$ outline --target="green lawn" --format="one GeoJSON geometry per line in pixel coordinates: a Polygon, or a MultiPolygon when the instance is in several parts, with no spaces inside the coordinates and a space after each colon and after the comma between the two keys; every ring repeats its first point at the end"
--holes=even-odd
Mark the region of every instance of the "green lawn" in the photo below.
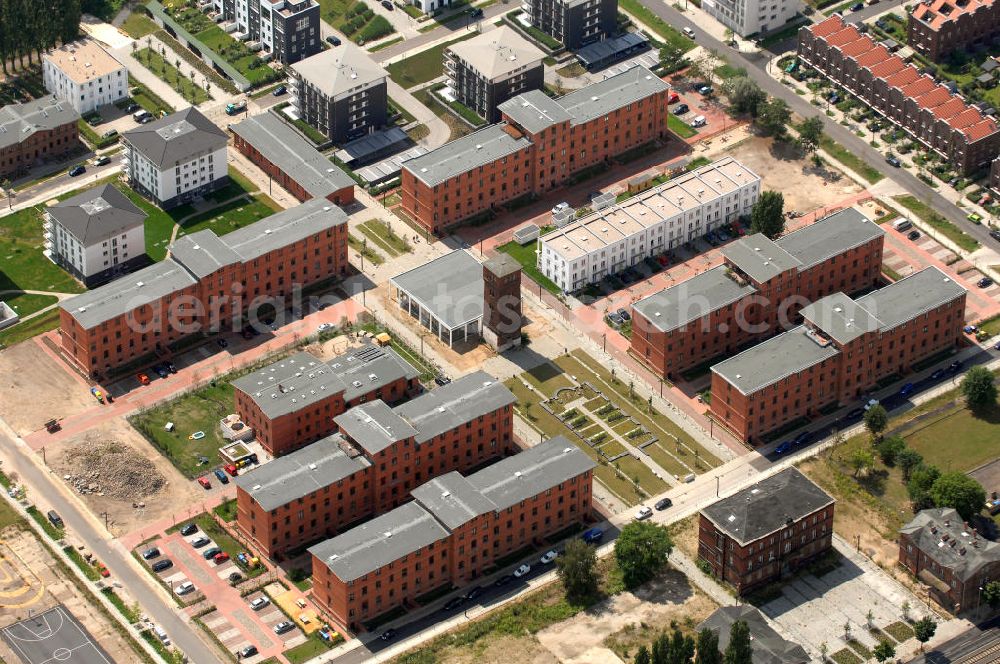
{"type": "Polygon", "coordinates": [[[883,175],[860,158],[824,134],[820,141],[820,148],[825,151],[832,157],[854,172],[866,179],[870,184],[874,184],[883,179],[883,175]]]}
{"type": "Polygon", "coordinates": [[[397,234],[390,224],[378,219],[371,219],[359,225],[359,230],[380,249],[393,258],[412,251],[412,247],[406,239],[397,234]]]}
{"type": "Polygon", "coordinates": [[[264,194],[252,198],[248,196],[240,199],[230,201],[214,209],[190,218],[184,221],[178,235],[192,234],[201,230],[210,229],[220,236],[251,224],[269,216],[281,208],[264,194]]]}
{"type": "Polygon", "coordinates": [[[43,333],[59,328],[59,309],[54,309],[34,317],[27,321],[19,323],[0,332],[0,348],[11,346],[43,333]]]}
{"type": "Polygon", "coordinates": [[[386,18],[373,12],[370,6],[362,0],[320,0],[320,11],[322,19],[356,43],[371,42],[396,31],[386,18]]]}
{"type": "Polygon", "coordinates": [[[405,89],[424,83],[442,75],[443,71],[443,53],[446,48],[453,44],[478,36],[478,33],[473,32],[459,38],[443,43],[391,64],[386,68],[393,80],[405,89]]]}
{"type": "Polygon", "coordinates": [[[528,244],[523,246],[515,241],[511,241],[503,245],[497,247],[497,250],[510,255],[522,265],[522,272],[551,293],[558,295],[563,291],[537,268],[535,251],[537,247],[537,239],[528,244]]]}
{"type": "Polygon", "coordinates": [[[222,463],[216,451],[227,443],[220,433],[219,420],[233,411],[233,388],[224,376],[217,380],[214,386],[210,385],[182,395],[148,410],[141,412],[130,418],[131,423],[142,433],[186,476],[192,478],[203,475],[222,463]],[[201,440],[191,440],[188,436],[197,431],[203,431],[206,435],[201,440]],[[176,428],[171,432],[164,430],[167,422],[173,422],[176,428]],[[208,464],[199,464],[200,456],[208,457],[208,464]]]}
{"type": "Polygon", "coordinates": [[[683,139],[689,138],[698,134],[697,130],[692,127],[683,121],[671,112],[668,116],[668,129],[683,139]]]}
{"type": "Polygon", "coordinates": [[[156,52],[149,48],[143,48],[135,54],[136,59],[159,78],[184,97],[189,103],[196,105],[208,100],[210,96],[205,90],[189,78],[183,75],[174,65],[167,62],[156,52]]]}
{"type": "MultiPolygon", "coordinates": [[[[72,293],[81,293],[85,288],[65,271],[54,264],[42,254],[43,246],[42,226],[43,214],[41,207],[31,207],[0,218],[0,291],[11,290],[33,290],[72,293]]],[[[8,300],[7,296],[0,295],[0,299],[8,300]]]]}
{"type": "Polygon", "coordinates": [[[678,30],[657,16],[637,0],[620,0],[619,7],[633,16],[658,34],[667,44],[671,45],[685,53],[693,49],[695,45],[694,41],[686,37],[678,30]]]}
{"type": "Polygon", "coordinates": [[[169,114],[174,111],[173,107],[166,102],[160,97],[147,88],[146,86],[130,77],[131,100],[153,115],[159,117],[164,113],[169,114]]]}
{"type": "MultiPolygon", "coordinates": [[[[211,538],[216,545],[230,556],[231,560],[236,560],[237,554],[247,550],[223,528],[217,522],[208,512],[203,512],[185,523],[195,522],[207,537],[211,538]]],[[[240,566],[242,573],[249,579],[264,573],[265,568],[262,564],[253,569],[247,569],[240,566]]]]}
{"type": "MultiPolygon", "coordinates": [[[[1000,456],[1000,407],[996,407],[982,416],[976,416],[968,409],[959,405],[954,405],[918,424],[904,429],[902,434],[907,444],[922,455],[927,463],[937,466],[943,470],[956,470],[967,471],[1000,456]],[[940,444],[947,439],[948,445],[940,444]]],[[[919,412],[928,412],[925,408],[919,412]]]]}
{"type": "Polygon", "coordinates": [[[283,652],[283,656],[292,664],[301,664],[316,657],[330,650],[335,644],[324,641],[315,633],[312,633],[305,642],[283,652]]]}
{"type": "Polygon", "coordinates": [[[943,234],[965,251],[975,251],[980,247],[980,243],[971,237],[951,222],[935,211],[925,203],[910,195],[895,196],[894,200],[902,205],[912,212],[925,223],[930,225],[943,234]]]}
{"type": "Polygon", "coordinates": [[[18,295],[6,295],[0,296],[0,300],[4,301],[8,305],[22,317],[29,315],[56,303],[58,300],[57,296],[30,294],[23,293],[18,295]]]}
{"type": "Polygon", "coordinates": [[[133,11],[127,18],[121,27],[126,33],[134,39],[139,39],[155,32],[159,29],[153,20],[146,15],[137,11],[133,11]]]}
{"type": "Polygon", "coordinates": [[[214,508],[213,512],[218,516],[228,523],[234,521],[237,515],[237,506],[236,499],[229,499],[214,508]]]}
{"type": "Polygon", "coordinates": [[[385,258],[374,249],[373,246],[368,244],[366,239],[364,240],[359,239],[352,233],[348,233],[348,246],[357,252],[374,265],[380,265],[385,262],[385,258]]]}

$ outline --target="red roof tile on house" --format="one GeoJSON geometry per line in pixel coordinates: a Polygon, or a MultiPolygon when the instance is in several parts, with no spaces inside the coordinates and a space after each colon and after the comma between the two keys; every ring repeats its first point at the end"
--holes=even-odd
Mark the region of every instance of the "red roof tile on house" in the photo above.
{"type": "Polygon", "coordinates": [[[932,111],[936,118],[944,120],[948,120],[956,117],[965,112],[968,107],[960,98],[952,96],[948,101],[933,108],[932,111]]]}
{"type": "Polygon", "coordinates": [[[855,59],[876,47],[874,42],[865,36],[863,36],[858,39],[842,46],[840,50],[843,55],[850,58],[855,59]]]}
{"type": "Polygon", "coordinates": [[[903,87],[901,91],[905,96],[915,99],[929,92],[938,86],[929,76],[921,76],[912,83],[903,87]]]}
{"type": "Polygon", "coordinates": [[[967,107],[964,111],[952,117],[948,120],[948,124],[954,128],[959,129],[967,128],[976,124],[984,118],[977,109],[967,107]]]}
{"type": "Polygon", "coordinates": [[[931,109],[945,103],[952,98],[950,91],[940,85],[936,85],[932,90],[919,96],[915,100],[920,107],[927,109],[931,109]]]}
{"type": "Polygon", "coordinates": [[[929,25],[936,30],[940,29],[947,22],[956,20],[960,16],[964,14],[970,14],[985,6],[990,6],[994,5],[994,0],[966,0],[961,3],[951,0],[934,0],[928,4],[918,4],[912,13],[912,17],[929,25]]]}
{"type": "Polygon", "coordinates": [[[889,51],[884,47],[880,45],[856,58],[856,61],[859,67],[870,68],[888,59],[891,55],[889,51]]]}
{"type": "Polygon", "coordinates": [[[905,62],[897,56],[893,56],[888,59],[871,68],[872,75],[877,78],[886,79],[907,68],[905,62]]]}
{"type": "Polygon", "coordinates": [[[861,37],[861,33],[853,26],[847,26],[843,29],[830,35],[826,40],[826,41],[829,46],[839,48],[845,44],[855,41],[861,37]]]}
{"type": "Polygon", "coordinates": [[[835,15],[828,18],[821,22],[810,27],[810,31],[817,37],[823,38],[841,29],[845,26],[843,19],[839,15],[835,15]]]}
{"type": "Polygon", "coordinates": [[[977,141],[987,137],[997,132],[1000,128],[992,118],[986,118],[971,127],[964,128],[963,132],[970,141],[977,141]]]}
{"type": "Polygon", "coordinates": [[[908,66],[886,78],[886,84],[890,87],[900,89],[918,80],[920,75],[916,68],[908,66]]]}

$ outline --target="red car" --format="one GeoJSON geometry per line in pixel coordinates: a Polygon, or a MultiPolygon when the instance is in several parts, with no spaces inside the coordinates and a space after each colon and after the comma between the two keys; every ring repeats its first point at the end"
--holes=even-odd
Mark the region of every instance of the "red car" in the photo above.
{"type": "Polygon", "coordinates": [[[99,564],[99,571],[100,575],[104,578],[108,578],[110,576],[110,572],[103,564],[99,564]]]}
{"type": "Polygon", "coordinates": [[[197,481],[203,488],[207,490],[211,488],[211,484],[209,480],[205,477],[200,477],[197,481]]]}
{"type": "Polygon", "coordinates": [[[227,473],[235,478],[237,476],[238,472],[236,465],[232,464],[227,464],[224,468],[227,473]]]}
{"type": "Polygon", "coordinates": [[[148,376],[144,373],[140,373],[135,376],[141,384],[145,386],[150,384],[150,380],[148,376]]]}
{"type": "Polygon", "coordinates": [[[668,100],[668,104],[672,104],[677,102],[681,99],[680,98],[677,92],[672,92],[669,96],[668,100]]]}
{"type": "Polygon", "coordinates": [[[214,563],[218,565],[229,560],[230,558],[229,554],[225,552],[222,552],[213,557],[214,563]]]}

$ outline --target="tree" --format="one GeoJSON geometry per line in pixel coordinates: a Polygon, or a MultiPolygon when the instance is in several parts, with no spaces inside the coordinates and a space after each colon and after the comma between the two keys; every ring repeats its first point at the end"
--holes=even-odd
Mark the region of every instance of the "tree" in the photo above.
{"type": "Polygon", "coordinates": [[[906,447],[904,440],[898,436],[891,436],[879,442],[876,446],[876,450],[883,463],[888,467],[892,467],[896,465],[899,455],[906,447]]]}
{"type": "Polygon", "coordinates": [[[723,94],[729,99],[732,112],[736,114],[748,114],[755,117],[759,107],[767,99],[767,95],[756,82],[746,76],[738,76],[727,79],[722,86],[723,94]]]}
{"type": "Polygon", "coordinates": [[[863,448],[857,448],[851,455],[849,462],[854,471],[854,477],[858,477],[863,469],[866,473],[874,467],[874,456],[871,451],[863,448]]]}
{"type": "Polygon", "coordinates": [[[622,573],[624,585],[628,588],[634,588],[654,577],[665,564],[673,546],[670,536],[665,527],[648,521],[630,523],[623,528],[615,543],[615,558],[622,573]]]}
{"type": "Polygon", "coordinates": [[[908,495],[913,504],[914,511],[918,511],[934,505],[930,494],[930,490],[934,483],[940,476],[940,472],[938,468],[934,466],[921,465],[911,472],[911,476],[907,484],[908,495]]]}
{"type": "Polygon", "coordinates": [[[730,640],[724,655],[724,664],[752,664],[752,649],[749,629],[747,623],[742,620],[736,620],[731,627],[730,636],[730,640]]]}
{"type": "Polygon", "coordinates": [[[799,135],[799,143],[806,152],[810,153],[816,150],[822,139],[823,135],[823,122],[819,115],[803,120],[798,127],[799,135]]]}
{"type": "Polygon", "coordinates": [[[884,407],[880,404],[875,404],[869,408],[865,413],[863,419],[864,424],[872,436],[873,440],[879,438],[882,432],[884,432],[888,425],[888,415],[884,407]]]}
{"type": "Polygon", "coordinates": [[[695,664],[722,664],[722,657],[719,650],[718,635],[713,631],[707,628],[701,630],[698,636],[697,645],[697,652],[695,664]]]}
{"type": "Polygon", "coordinates": [[[638,650],[633,660],[633,664],[651,664],[651,659],[649,650],[646,645],[642,645],[638,650]]]}
{"type": "Polygon", "coordinates": [[[991,608],[997,608],[1000,604],[1000,581],[989,581],[984,585],[982,593],[982,600],[986,602],[991,608]]]}
{"type": "Polygon", "coordinates": [[[997,388],[994,383],[994,377],[991,371],[984,366],[978,365],[971,368],[964,377],[961,384],[962,392],[970,408],[975,412],[982,412],[988,408],[995,405],[997,401],[997,388]]]}
{"type": "Polygon", "coordinates": [[[679,628],[675,628],[670,644],[668,659],[668,664],[690,664],[694,656],[695,648],[694,640],[690,636],[686,636],[681,632],[679,628]]]}
{"type": "Polygon", "coordinates": [[[923,463],[923,457],[919,453],[912,449],[907,447],[898,452],[896,456],[895,461],[902,471],[902,477],[904,482],[908,482],[912,471],[923,463]]]}
{"type": "Polygon", "coordinates": [[[669,655],[670,643],[668,635],[664,632],[659,635],[654,641],[652,645],[651,658],[651,664],[667,664],[669,655]]]}
{"type": "Polygon", "coordinates": [[[787,104],[782,99],[772,98],[758,105],[756,117],[756,125],[767,135],[772,135],[779,139],[785,136],[787,126],[791,118],[791,112],[787,104]]]}
{"type": "Polygon", "coordinates": [[[887,640],[882,639],[872,651],[875,658],[878,662],[883,662],[894,657],[895,655],[895,646],[887,640]]]}
{"type": "Polygon", "coordinates": [[[930,489],[929,494],[935,506],[940,507],[950,507],[955,509],[963,519],[967,521],[981,510],[986,498],[986,492],[979,482],[960,471],[952,471],[941,475],[933,484],[930,489]]]}
{"type": "Polygon", "coordinates": [[[752,207],[750,229],[752,233],[761,233],[771,239],[778,237],[783,232],[785,220],[783,209],[784,201],[783,196],[780,192],[770,191],[764,191],[752,207]]]}
{"type": "Polygon", "coordinates": [[[5,178],[0,181],[0,187],[5,193],[7,197],[9,209],[12,209],[12,203],[11,199],[13,193],[12,182],[9,178],[5,178]]]}
{"type": "Polygon", "coordinates": [[[564,553],[556,559],[558,575],[564,586],[567,598],[572,602],[580,602],[596,595],[598,588],[598,575],[596,569],[596,555],[595,548],[578,539],[574,539],[567,544],[564,553]]]}
{"type": "Polygon", "coordinates": [[[927,616],[915,622],[913,626],[916,638],[920,643],[922,652],[925,643],[933,637],[936,631],[936,623],[931,617],[927,616]]]}

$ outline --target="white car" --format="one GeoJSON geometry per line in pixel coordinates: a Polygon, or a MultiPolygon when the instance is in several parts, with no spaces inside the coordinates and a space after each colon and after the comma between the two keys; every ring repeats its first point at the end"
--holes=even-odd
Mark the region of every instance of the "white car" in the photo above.
{"type": "Polygon", "coordinates": [[[334,325],[333,324],[328,322],[324,322],[319,325],[317,329],[319,333],[320,332],[326,331],[332,329],[333,329],[334,325]]]}
{"type": "Polygon", "coordinates": [[[195,587],[193,583],[189,581],[186,581],[177,586],[174,592],[176,595],[181,596],[188,594],[194,591],[195,587]]]}
{"type": "Polygon", "coordinates": [[[541,556],[540,560],[541,564],[547,564],[551,563],[558,557],[558,553],[554,550],[550,550],[541,556]]]}
{"type": "Polygon", "coordinates": [[[266,597],[258,597],[249,603],[250,608],[255,611],[258,611],[270,604],[270,600],[266,597]]]}
{"type": "Polygon", "coordinates": [[[707,125],[707,120],[704,115],[699,115],[694,118],[691,123],[691,127],[701,127],[707,125]]]}
{"type": "Polygon", "coordinates": [[[520,567],[515,570],[514,575],[515,578],[520,578],[524,576],[529,573],[531,569],[530,565],[526,564],[522,564],[520,567]]]}
{"type": "Polygon", "coordinates": [[[551,213],[555,215],[570,207],[569,206],[568,202],[561,202],[551,209],[551,213]]]}
{"type": "Polygon", "coordinates": [[[635,515],[634,518],[637,522],[651,517],[653,513],[652,509],[647,506],[640,506],[635,515]]]}
{"type": "Polygon", "coordinates": [[[875,406],[879,405],[879,401],[876,399],[870,399],[864,407],[864,411],[866,411],[866,412],[875,406]]]}

